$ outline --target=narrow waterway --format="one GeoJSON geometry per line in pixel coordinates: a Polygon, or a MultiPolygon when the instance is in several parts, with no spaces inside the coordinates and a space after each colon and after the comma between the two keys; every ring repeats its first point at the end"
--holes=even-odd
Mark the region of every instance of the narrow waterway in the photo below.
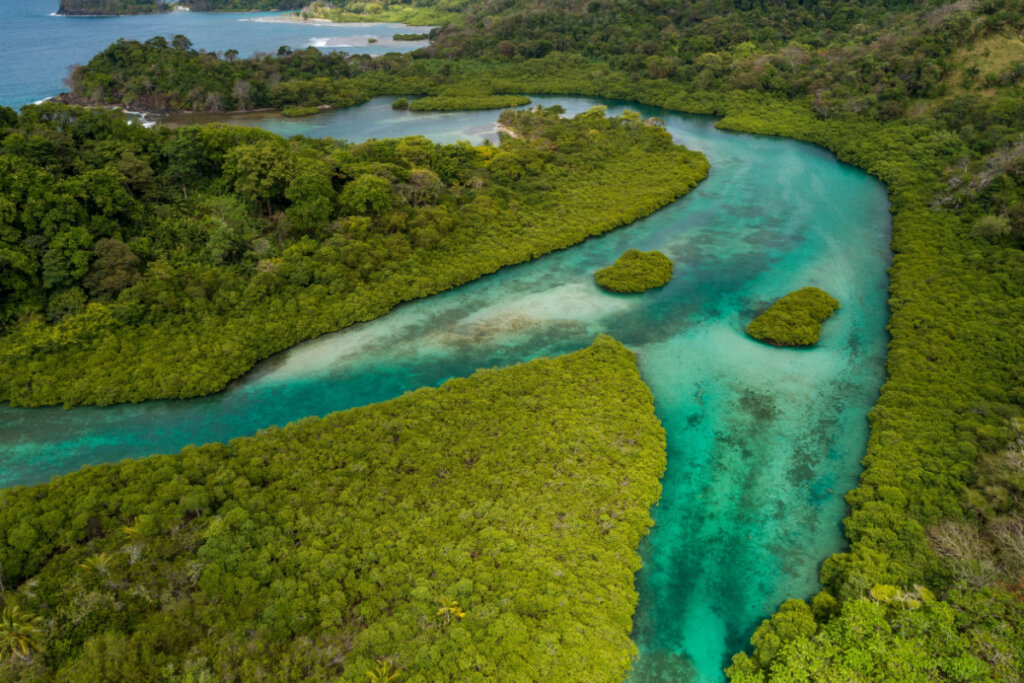
{"type": "MultiPolygon", "coordinates": [[[[220,394],[200,399],[74,410],[0,408],[0,486],[38,482],[87,464],[177,450],[187,444],[226,440],[271,425],[382,400],[485,367],[504,365],[586,347],[598,333],[609,333],[635,351],[668,435],[668,466],[652,533],[643,543],[634,636],[641,652],[631,681],[720,681],[729,654],[744,647],[754,627],[786,598],[814,594],[821,560],[843,548],[844,493],[855,485],[867,436],[867,415],[883,379],[890,221],[884,186],[817,147],[789,140],[716,131],[713,119],[630,105],[644,114],[660,116],[677,140],[708,155],[712,174],[690,195],[641,221],[585,243],[497,273],[453,291],[401,306],[385,317],[298,346],[271,359],[220,394]],[[749,319],[776,298],[806,284],[820,286],[841,300],[842,308],[826,326],[819,346],[808,350],[777,349],[752,341],[742,331],[749,319]],[[629,248],[660,249],[675,261],[676,278],[661,290],[630,296],[607,294],[593,284],[592,273],[629,248]]],[[[423,115],[391,111],[387,99],[379,98],[364,105],[303,120],[247,119],[285,134],[330,135],[351,140],[421,133],[443,141],[493,136],[496,111],[423,115]]],[[[587,98],[534,97],[536,104],[562,104],[572,114],[599,102],[587,98]]]]}

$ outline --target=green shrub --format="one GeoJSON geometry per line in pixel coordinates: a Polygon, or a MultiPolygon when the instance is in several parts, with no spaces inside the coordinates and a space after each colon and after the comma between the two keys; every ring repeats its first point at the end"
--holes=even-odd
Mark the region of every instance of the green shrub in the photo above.
{"type": "Polygon", "coordinates": [[[413,111],[450,111],[496,109],[513,108],[531,103],[530,97],[518,95],[452,95],[448,96],[435,96],[425,97],[412,101],[409,105],[409,109],[413,111]]]}
{"type": "Polygon", "coordinates": [[[283,108],[281,112],[283,116],[290,117],[301,117],[313,115],[320,111],[318,107],[314,106],[293,106],[283,108]]]}
{"type": "Polygon", "coordinates": [[[822,322],[832,316],[835,310],[839,308],[839,302],[824,291],[815,287],[806,287],[789,294],[775,302],[772,306],[753,320],[746,328],[748,334],[758,340],[778,346],[808,346],[817,343],[820,336],[822,322]]]}
{"type": "Polygon", "coordinates": [[[398,98],[393,101],[391,105],[393,110],[405,110],[409,108],[409,103],[407,98],[398,98]]]}
{"type": "Polygon", "coordinates": [[[659,251],[642,252],[634,248],[625,252],[611,265],[596,272],[594,276],[596,283],[603,288],[613,292],[628,293],[641,292],[667,284],[673,277],[673,265],[670,259],[659,251]]]}
{"type": "Polygon", "coordinates": [[[1012,233],[1012,227],[1008,219],[1004,216],[990,215],[986,215],[978,219],[972,224],[971,231],[971,236],[977,239],[983,239],[996,242],[1008,236],[1012,233]]]}

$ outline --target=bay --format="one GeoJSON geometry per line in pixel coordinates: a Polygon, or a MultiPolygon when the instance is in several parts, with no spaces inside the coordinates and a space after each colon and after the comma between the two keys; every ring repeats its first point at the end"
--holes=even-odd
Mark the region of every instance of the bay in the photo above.
{"type": "Polygon", "coordinates": [[[235,13],[177,11],[161,14],[103,17],[57,16],[58,0],[3,0],[0,5],[0,105],[16,108],[56,95],[66,89],[62,83],[71,65],[85,62],[120,38],[144,41],[159,35],[169,39],[178,34],[187,36],[197,49],[221,52],[234,48],[243,57],[259,52],[275,53],[281,45],[297,49],[313,46],[326,51],[339,49],[351,53],[379,54],[410,51],[427,45],[428,41],[393,41],[394,33],[425,33],[431,27],[414,27],[391,23],[361,24],[337,24],[289,21],[291,12],[257,12],[235,13]]]}

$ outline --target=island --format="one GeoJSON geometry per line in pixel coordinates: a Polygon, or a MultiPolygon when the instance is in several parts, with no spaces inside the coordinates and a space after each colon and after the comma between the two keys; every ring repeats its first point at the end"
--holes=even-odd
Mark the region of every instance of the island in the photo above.
{"type": "Polygon", "coordinates": [[[321,107],[311,106],[292,106],[290,107],[284,107],[281,111],[281,115],[285,117],[294,118],[304,117],[314,115],[321,111],[321,107]]]}
{"type": "Polygon", "coordinates": [[[531,101],[529,97],[521,95],[474,95],[444,95],[423,97],[409,102],[408,107],[409,111],[450,111],[496,109],[512,108],[529,104],[531,101]]]}
{"type": "Polygon", "coordinates": [[[780,299],[749,323],[746,330],[750,336],[760,341],[777,346],[809,346],[817,343],[821,332],[822,322],[831,317],[840,306],[840,302],[821,289],[814,287],[805,287],[788,294],[780,299]]]}
{"type": "Polygon", "coordinates": [[[661,252],[656,250],[644,252],[634,249],[630,249],[623,253],[612,265],[597,271],[594,276],[595,282],[601,287],[612,292],[625,293],[637,293],[663,286],[671,280],[673,275],[673,265],[671,260],[661,252]]]}

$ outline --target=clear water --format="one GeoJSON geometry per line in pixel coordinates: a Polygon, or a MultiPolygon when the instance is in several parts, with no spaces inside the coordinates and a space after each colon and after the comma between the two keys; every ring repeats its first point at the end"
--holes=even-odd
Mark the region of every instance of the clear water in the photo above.
{"type": "Polygon", "coordinates": [[[64,17],[55,15],[60,0],[0,0],[0,104],[14,108],[55,95],[66,89],[62,84],[70,65],[85,62],[119,38],[145,40],[160,35],[170,38],[177,34],[187,35],[197,49],[222,52],[228,49],[237,49],[242,57],[258,52],[276,52],[280,46],[287,45],[294,49],[314,46],[324,50],[340,49],[350,53],[383,54],[389,52],[405,52],[425,46],[427,42],[393,41],[394,33],[425,32],[430,28],[390,24],[359,24],[285,23],[290,13],[207,13],[175,12],[163,14],[114,17],[64,17]],[[375,38],[379,41],[370,45],[369,38],[375,38]]]}
{"type": "MultiPolygon", "coordinates": [[[[270,359],[222,393],[200,399],[103,408],[0,409],[0,485],[38,482],[87,464],[177,450],[187,444],[229,439],[267,426],[385,399],[483,367],[503,365],[581,348],[605,331],[634,349],[668,435],[669,462],[660,504],[652,511],[657,524],[640,549],[645,563],[636,580],[640,596],[633,633],[641,653],[630,681],[720,681],[727,656],[744,647],[754,627],[786,598],[816,593],[819,563],[842,547],[843,494],[855,484],[867,436],[866,415],[883,380],[890,221],[883,185],[819,148],[789,140],[715,131],[712,119],[632,106],[662,117],[677,140],[708,155],[712,173],[694,192],[650,217],[574,247],[498,272],[459,289],[401,306],[383,318],[308,342],[270,359]],[[806,284],[820,286],[839,298],[843,308],[826,324],[820,344],[811,350],[778,349],[754,342],[742,332],[747,321],[773,299],[806,284]],[[610,295],[594,286],[591,274],[629,248],[661,249],[676,262],[676,277],[667,287],[641,295],[610,295]]],[[[492,134],[495,112],[400,116],[401,125],[390,128],[388,100],[376,100],[361,107],[295,123],[306,131],[358,140],[373,136],[422,132],[442,139],[492,134]]],[[[539,104],[561,103],[572,113],[598,103],[584,98],[537,98],[539,104]]]]}
{"type": "MultiPolygon", "coordinates": [[[[238,114],[181,114],[163,118],[160,122],[173,127],[215,122],[246,126],[256,126],[283,136],[330,137],[359,141],[372,138],[382,138],[412,135],[424,135],[437,142],[446,143],[467,140],[475,144],[482,144],[485,140],[498,141],[497,111],[459,112],[415,112],[391,109],[392,97],[378,97],[360,106],[341,110],[332,110],[309,117],[284,117],[277,113],[264,111],[238,114]]],[[[532,97],[533,104],[562,102],[558,98],[532,97]]]]}

